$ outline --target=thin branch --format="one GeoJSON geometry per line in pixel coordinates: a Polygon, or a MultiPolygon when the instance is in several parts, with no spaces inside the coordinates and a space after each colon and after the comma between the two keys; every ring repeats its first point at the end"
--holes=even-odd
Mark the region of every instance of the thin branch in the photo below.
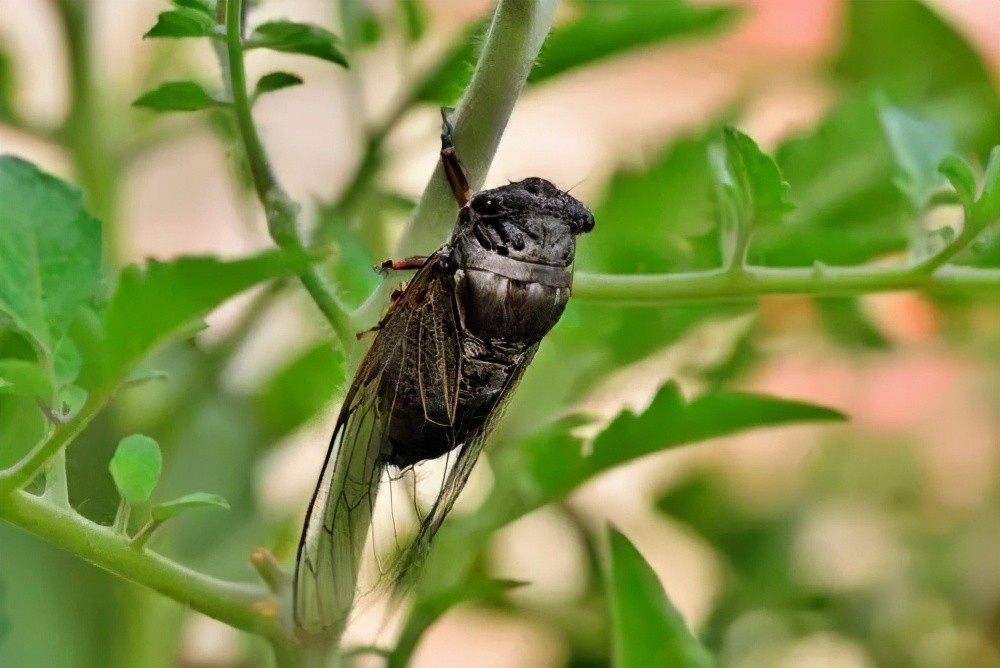
{"type": "MultiPolygon", "coordinates": [[[[253,119],[243,56],[242,36],[244,7],[243,0],[228,0],[226,4],[225,23],[226,34],[224,67],[233,101],[232,106],[240,136],[246,153],[255,190],[265,211],[270,235],[279,247],[292,251],[304,251],[297,229],[299,207],[285,192],[276,178],[253,119]]],[[[354,339],[349,317],[318,267],[311,263],[299,276],[303,285],[332,327],[346,350],[354,339]]]]}
{"type": "Polygon", "coordinates": [[[768,294],[806,294],[816,296],[843,296],[909,290],[921,290],[933,293],[967,293],[1000,290],[1000,270],[952,266],[942,267],[931,274],[915,271],[913,267],[886,269],[871,267],[827,267],[818,265],[812,268],[768,268],[747,266],[735,277],[726,269],[695,273],[614,275],[579,272],[574,276],[573,297],[585,301],[627,304],[654,304],[717,301],[742,301],[768,294]]]}
{"type": "Polygon", "coordinates": [[[132,548],[127,537],[116,533],[110,528],[95,524],[67,510],[59,508],[23,491],[15,491],[0,500],[0,517],[87,561],[92,564],[122,578],[150,588],[200,612],[237,628],[263,636],[275,642],[287,643],[287,638],[279,623],[275,604],[264,587],[218,580],[178,564],[154,552],[132,548]]]}

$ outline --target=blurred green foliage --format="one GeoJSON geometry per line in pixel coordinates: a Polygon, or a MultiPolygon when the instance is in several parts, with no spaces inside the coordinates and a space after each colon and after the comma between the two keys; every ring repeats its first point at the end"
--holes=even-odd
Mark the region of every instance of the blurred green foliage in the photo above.
{"type": "MultiPolygon", "coordinates": [[[[836,411],[795,401],[723,389],[769,359],[762,327],[744,327],[717,345],[717,355],[682,369],[704,389],[691,397],[668,379],[642,412],[622,411],[585,447],[572,431],[586,419],[565,416],[600,383],[625,367],[672,347],[754,310],[752,302],[640,306],[573,302],[544,344],[517,393],[489,457],[496,483],[479,509],[451,521],[440,537],[390,665],[405,665],[425,632],[450,608],[468,600],[531,620],[561,635],[571,666],[709,665],[708,652],[724,667],[774,666],[793,643],[825,633],[851,642],[873,666],[987,667],[999,657],[1000,586],[994,572],[1000,494],[994,488],[980,505],[944,514],[928,490],[911,442],[886,444],[860,427],[837,430],[803,467],[804,483],[794,492],[754,505],[713,466],[696,467],[664,488],[654,503],[664,519],[703,544],[724,571],[705,623],[688,631],[643,557],[623,534],[578,526],[589,575],[578,598],[540,609],[507,594],[516,583],[493,578],[490,540],[498,529],[548,503],[560,509],[574,488],[616,466],[665,449],[757,427],[842,418],[836,411]],[[864,580],[845,584],[802,557],[817,523],[833,515],[871,526],[901,559],[864,580]]],[[[173,498],[143,511],[159,522],[187,508],[229,504],[231,512],[186,514],[156,532],[151,545],[193,569],[234,580],[251,580],[248,552],[263,544],[288,563],[296,545],[299,516],[263,514],[254,475],[284,440],[331,414],[346,385],[345,356],[322,328],[298,351],[280,351],[272,371],[243,388],[227,380],[234,359],[274,302],[292,292],[279,282],[311,260],[275,251],[235,261],[196,257],[129,267],[99,266],[104,242],[129,220],[92,218],[78,190],[16,158],[2,157],[0,172],[0,467],[8,468],[53,434],[80,426],[66,452],[70,503],[86,519],[110,526],[122,493],[136,503],[173,498]],[[151,482],[115,464],[115,443],[137,431],[149,435],[164,463],[151,482]],[[204,338],[202,317],[239,292],[261,285],[244,321],[218,343],[204,338]]],[[[711,271],[742,260],[763,267],[857,266],[902,254],[919,263],[948,246],[962,231],[925,227],[926,215],[942,204],[963,204],[968,224],[991,225],[1000,213],[1000,157],[988,158],[1000,141],[1000,95],[981,57],[947,21],[918,0],[845,0],[841,44],[826,73],[838,97],[816,127],[781,142],[769,156],[747,135],[716,118],[653,152],[643,165],[621,165],[592,206],[599,225],[580,243],[578,269],[615,274],[711,271]]],[[[175,666],[186,608],[98,570],[0,522],[0,665],[18,667],[175,666]]],[[[528,82],[535,86],[642,47],[713,37],[739,22],[741,10],[675,1],[577,0],[553,31],[528,82]]],[[[383,183],[392,120],[369,137],[355,181],[338,201],[319,203],[317,239],[336,248],[323,267],[350,306],[360,305],[378,283],[371,260],[387,256],[391,229],[415,204],[383,183]]],[[[247,45],[302,54],[341,64],[372,46],[393,38],[413,49],[429,38],[424,3],[402,0],[389,10],[344,2],[343,40],[316,26],[277,20],[258,27],[247,45]]],[[[422,104],[453,104],[468,82],[486,19],[464,27],[434,65],[408,83],[399,115],[422,104]]],[[[821,332],[844,354],[868,359],[895,346],[854,296],[815,302],[821,332]]],[[[996,293],[933,299],[954,326],[944,332],[956,352],[995,372],[999,338],[966,326],[984,313],[997,318],[996,293]]],[[[79,140],[94,129],[74,120],[48,137],[70,153],[82,181],[123,176],[127,166],[118,151],[79,140]]],[[[229,105],[192,81],[146,82],[136,105],[161,110],[192,110],[229,105]]],[[[213,3],[188,0],[161,14],[149,37],[206,37],[215,29],[213,3]]],[[[1000,269],[1000,234],[989,228],[952,259],[963,266],[1000,269]]],[[[11,56],[0,50],[0,120],[34,133],[12,105],[11,56]]],[[[81,69],[71,118],[108,85],[81,69]]],[[[256,84],[260,95],[302,83],[297,73],[273,72],[256,84]]],[[[86,23],[59,2],[71,45],[91,38],[86,23]]],[[[241,665],[267,665],[259,641],[248,639],[241,665]]],[[[232,119],[216,115],[203,119],[231,143],[232,119]]],[[[87,192],[94,210],[116,212],[101,193],[87,192]]],[[[984,399],[997,408],[995,382],[984,399]]],[[[233,179],[247,183],[241,162],[233,179]]]]}

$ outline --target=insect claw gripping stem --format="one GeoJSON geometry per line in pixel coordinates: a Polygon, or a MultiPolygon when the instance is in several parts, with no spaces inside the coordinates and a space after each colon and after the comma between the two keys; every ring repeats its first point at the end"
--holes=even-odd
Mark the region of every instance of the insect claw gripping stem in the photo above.
{"type": "Polygon", "coordinates": [[[445,174],[457,202],[460,208],[465,207],[471,199],[471,189],[466,175],[457,156],[453,141],[453,128],[448,118],[448,109],[442,106],[441,110],[442,122],[441,145],[440,156],[445,174]]]}

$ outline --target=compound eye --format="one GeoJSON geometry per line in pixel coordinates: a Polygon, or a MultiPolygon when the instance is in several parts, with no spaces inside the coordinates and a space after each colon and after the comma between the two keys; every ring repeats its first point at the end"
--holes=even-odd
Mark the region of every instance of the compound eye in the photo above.
{"type": "Polygon", "coordinates": [[[478,213],[486,215],[491,215],[499,213],[500,208],[498,200],[493,197],[485,197],[483,198],[477,198],[473,203],[473,207],[478,213]]]}

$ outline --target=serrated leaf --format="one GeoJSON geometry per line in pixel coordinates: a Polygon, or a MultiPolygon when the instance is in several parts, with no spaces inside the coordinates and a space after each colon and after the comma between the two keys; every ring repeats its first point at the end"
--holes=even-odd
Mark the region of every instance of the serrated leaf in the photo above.
{"type": "Polygon", "coordinates": [[[784,216],[795,208],[788,198],[790,188],[783,178],[777,164],[759,148],[752,138],[729,125],[723,131],[725,170],[717,170],[717,177],[727,186],[732,189],[739,212],[744,221],[754,226],[773,225],[783,223],[784,216]]]}
{"type": "Polygon", "coordinates": [[[102,344],[104,361],[103,373],[114,379],[121,378],[143,358],[168,338],[191,330],[205,314],[233,295],[261,282],[298,271],[308,261],[303,257],[295,257],[279,251],[272,251],[241,260],[225,261],[214,258],[190,257],[166,263],[151,261],[143,268],[133,265],[125,268],[121,274],[109,304],[103,315],[104,340],[102,344]]]}
{"type": "Polygon", "coordinates": [[[288,434],[319,414],[326,406],[342,393],[345,374],[343,353],[327,341],[322,341],[295,358],[266,382],[254,401],[257,413],[264,425],[275,439],[288,434]]]}
{"type": "Polygon", "coordinates": [[[303,80],[297,75],[281,71],[276,71],[264,75],[257,81],[254,92],[255,97],[268,93],[302,84],[303,80]]]}
{"type": "Polygon", "coordinates": [[[246,49],[265,48],[282,52],[300,54],[314,57],[348,67],[348,61],[340,46],[340,39],[330,31],[315,25],[282,20],[265,22],[255,28],[246,42],[246,49]]]}
{"type": "Polygon", "coordinates": [[[210,36],[213,32],[216,24],[210,9],[206,12],[204,7],[179,6],[175,9],[160,13],[156,23],[150,30],[145,33],[144,38],[185,38],[210,36]]]}
{"type": "Polygon", "coordinates": [[[659,666],[675,668],[710,668],[715,665],[710,655],[689,630],[680,614],[671,603],[654,571],[630,541],[618,531],[611,529],[609,563],[606,579],[612,626],[613,665],[620,668],[637,668],[643,666],[659,666]]]}
{"type": "Polygon", "coordinates": [[[133,102],[133,106],[158,111],[198,111],[222,105],[222,103],[215,99],[200,85],[193,81],[173,81],[164,83],[145,92],[133,102]]]}
{"type": "Polygon", "coordinates": [[[122,497],[132,504],[139,504],[148,501],[158,482],[162,466],[162,457],[158,443],[152,438],[139,434],[133,434],[121,440],[109,464],[109,470],[122,497]]]}
{"type": "Polygon", "coordinates": [[[945,185],[945,179],[938,169],[943,160],[956,149],[947,127],[940,122],[892,106],[881,109],[880,119],[899,174],[898,184],[916,212],[925,211],[935,193],[945,185]]]}
{"type": "Polygon", "coordinates": [[[52,401],[54,389],[51,381],[45,371],[37,364],[30,361],[18,359],[2,359],[0,363],[0,394],[6,394],[27,397],[37,399],[47,404],[52,401]]]}
{"type": "Polygon", "coordinates": [[[678,38],[710,33],[729,25],[742,12],[734,7],[699,6],[680,1],[664,2],[601,2],[586,3],[582,16],[554,28],[544,43],[540,56],[529,76],[529,84],[552,78],[572,69],[603,59],[648,46],[678,38]]]}
{"type": "Polygon", "coordinates": [[[976,178],[970,166],[960,157],[956,155],[948,155],[938,166],[938,171],[947,178],[955,190],[963,206],[969,210],[977,197],[977,187],[976,178]]]}
{"type": "Polygon", "coordinates": [[[151,510],[151,514],[154,521],[162,522],[179,514],[193,510],[213,507],[226,509],[230,509],[230,505],[226,499],[218,495],[204,492],[195,492],[172,500],[154,505],[151,510]]]}
{"type": "Polygon", "coordinates": [[[62,339],[71,321],[96,291],[100,275],[101,239],[100,223],[86,212],[82,204],[82,194],[78,189],[42,171],[26,161],[10,156],[1,156],[0,161],[0,300],[0,315],[6,315],[14,326],[30,338],[40,352],[51,361],[57,343],[62,339]]]}

